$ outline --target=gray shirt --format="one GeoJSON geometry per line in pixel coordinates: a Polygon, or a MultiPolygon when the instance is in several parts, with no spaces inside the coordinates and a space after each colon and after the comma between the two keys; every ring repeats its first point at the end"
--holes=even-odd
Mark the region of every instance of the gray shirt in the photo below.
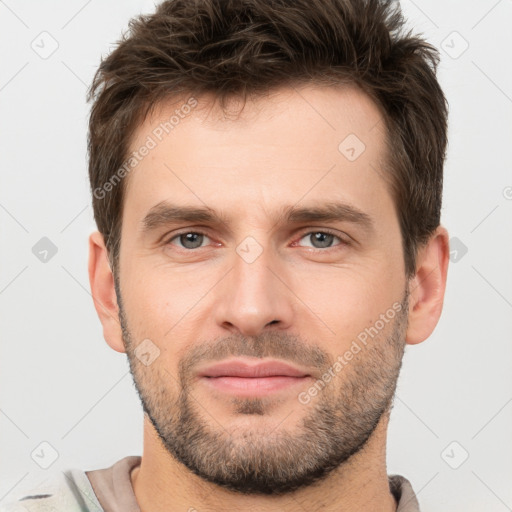
{"type": "MultiPolygon", "coordinates": [[[[28,494],[9,504],[0,504],[0,512],[43,512],[47,511],[60,512],[140,512],[133,490],[130,477],[131,470],[140,465],[141,456],[127,456],[108,468],[89,471],[85,472],[77,469],[68,470],[55,475],[40,484],[28,494]]],[[[419,505],[411,485],[407,479],[399,475],[388,475],[390,489],[398,503],[397,512],[420,512],[419,505]]]]}

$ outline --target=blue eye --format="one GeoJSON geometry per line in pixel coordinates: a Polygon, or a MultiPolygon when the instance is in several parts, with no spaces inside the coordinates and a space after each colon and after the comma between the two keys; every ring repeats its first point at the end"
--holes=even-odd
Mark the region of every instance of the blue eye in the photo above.
{"type": "Polygon", "coordinates": [[[200,247],[205,238],[209,238],[203,233],[197,232],[193,232],[184,232],[175,236],[169,240],[168,244],[169,243],[176,239],[180,242],[182,248],[187,249],[196,249],[200,247]]]}
{"type": "MultiPolygon", "coordinates": [[[[310,245],[299,245],[297,241],[293,244],[296,246],[309,247],[316,250],[329,249],[350,244],[337,235],[327,230],[318,230],[316,231],[310,231],[303,234],[300,240],[306,239],[310,239],[310,245]],[[339,243],[334,243],[337,239],[339,243]]],[[[181,249],[192,251],[204,247],[209,244],[203,245],[204,242],[210,240],[206,233],[193,231],[184,231],[175,235],[165,243],[174,245],[181,249]]]]}
{"type": "Polygon", "coordinates": [[[302,236],[301,240],[305,238],[310,240],[313,245],[309,245],[315,249],[327,249],[331,248],[333,243],[334,239],[339,239],[340,243],[334,245],[335,246],[342,245],[346,243],[339,237],[333,233],[326,231],[313,231],[306,233],[302,236]]]}

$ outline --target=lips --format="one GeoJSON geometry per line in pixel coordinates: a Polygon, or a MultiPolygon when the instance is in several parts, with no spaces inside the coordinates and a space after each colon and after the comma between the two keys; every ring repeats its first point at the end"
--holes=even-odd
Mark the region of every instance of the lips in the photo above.
{"type": "Polygon", "coordinates": [[[280,377],[305,377],[309,376],[308,372],[289,364],[281,361],[260,361],[252,362],[247,359],[233,359],[235,360],[224,361],[210,366],[200,371],[198,376],[211,378],[226,377],[253,378],[280,377]]]}
{"type": "Polygon", "coordinates": [[[242,398],[261,397],[277,393],[291,392],[304,384],[311,376],[308,372],[283,361],[275,360],[263,360],[255,358],[236,358],[213,364],[198,371],[199,381],[218,396],[230,395],[242,398]]]}

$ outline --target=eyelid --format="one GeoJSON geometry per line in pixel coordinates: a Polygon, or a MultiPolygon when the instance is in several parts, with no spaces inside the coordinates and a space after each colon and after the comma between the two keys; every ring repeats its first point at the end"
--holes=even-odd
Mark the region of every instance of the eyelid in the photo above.
{"type": "MultiPolygon", "coordinates": [[[[170,244],[175,239],[181,236],[186,234],[191,233],[202,235],[207,237],[211,239],[212,238],[206,230],[202,228],[199,229],[189,228],[188,229],[184,229],[176,233],[173,233],[172,236],[166,235],[165,234],[162,238],[164,245],[170,244]]],[[[191,252],[198,249],[183,249],[178,247],[178,248],[188,252],[191,252]]],[[[204,248],[203,246],[199,248],[204,248]]]]}
{"type": "Polygon", "coordinates": [[[312,247],[307,248],[312,251],[327,252],[336,248],[342,246],[350,245],[351,242],[347,239],[349,235],[342,236],[341,232],[327,228],[315,228],[309,227],[302,231],[299,237],[296,242],[292,242],[295,245],[303,238],[307,235],[310,235],[316,233],[320,233],[332,235],[340,240],[340,243],[334,246],[325,248],[324,249],[312,247]]]}
{"type": "MultiPolygon", "coordinates": [[[[325,248],[319,248],[309,247],[308,249],[311,251],[327,252],[332,249],[342,246],[350,245],[351,241],[346,239],[351,237],[343,233],[344,236],[338,231],[327,228],[320,228],[308,227],[299,233],[300,236],[291,244],[296,247],[298,242],[307,235],[308,235],[320,232],[321,233],[332,235],[339,239],[340,243],[334,246],[325,248]]],[[[182,235],[192,233],[205,236],[211,239],[212,238],[208,232],[208,230],[203,228],[188,228],[172,234],[170,238],[166,235],[162,237],[165,244],[171,244],[172,241],[182,235]]],[[[205,247],[200,247],[196,249],[184,249],[177,247],[187,252],[192,252],[205,247]]]]}

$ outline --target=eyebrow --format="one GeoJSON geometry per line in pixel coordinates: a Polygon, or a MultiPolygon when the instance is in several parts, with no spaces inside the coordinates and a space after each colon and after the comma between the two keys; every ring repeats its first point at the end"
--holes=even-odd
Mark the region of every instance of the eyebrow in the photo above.
{"type": "MultiPolygon", "coordinates": [[[[301,207],[294,205],[283,207],[275,217],[275,224],[294,224],[310,222],[347,222],[357,225],[369,234],[375,232],[375,222],[368,214],[349,204],[337,202],[327,202],[320,205],[301,207]]],[[[190,222],[212,224],[222,223],[227,225],[229,220],[227,216],[208,207],[202,207],[180,206],[172,204],[167,201],[162,201],[150,209],[142,221],[142,230],[144,234],[166,225],[181,222],[190,222]]]]}

